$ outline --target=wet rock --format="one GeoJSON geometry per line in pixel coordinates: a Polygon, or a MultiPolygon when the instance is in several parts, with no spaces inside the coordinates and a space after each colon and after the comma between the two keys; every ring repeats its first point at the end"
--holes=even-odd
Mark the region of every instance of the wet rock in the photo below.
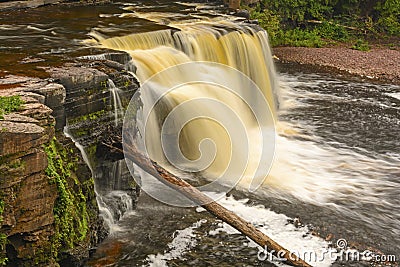
{"type": "Polygon", "coordinates": [[[17,113],[10,113],[12,114],[8,114],[4,115],[4,121],[8,122],[12,122],[29,123],[38,124],[39,122],[39,121],[33,118],[28,117],[17,113]]]}
{"type": "Polygon", "coordinates": [[[47,166],[47,156],[43,149],[43,145],[49,142],[54,134],[54,128],[49,125],[55,121],[51,115],[52,110],[43,104],[44,96],[32,92],[36,87],[28,89],[27,83],[35,83],[39,80],[20,77],[9,77],[8,82],[17,86],[0,91],[0,96],[20,95],[25,102],[19,111],[4,116],[0,123],[0,178],[1,198],[4,202],[5,208],[2,215],[3,219],[0,231],[8,236],[7,255],[11,264],[15,259],[15,264],[22,265],[21,259],[33,259],[40,249],[49,245],[50,236],[52,235],[54,218],[53,212],[54,202],[57,196],[55,185],[51,185],[45,173],[47,166]]]}
{"type": "Polygon", "coordinates": [[[49,83],[43,87],[36,89],[35,92],[39,93],[39,94],[44,96],[45,100],[44,104],[51,108],[57,107],[62,105],[65,103],[66,93],[65,89],[62,85],[54,83],[49,83]]]}
{"type": "Polygon", "coordinates": [[[94,55],[89,55],[80,57],[79,59],[95,61],[110,61],[124,65],[132,59],[130,55],[128,53],[122,52],[111,52],[109,53],[105,53],[94,55]]]}
{"type": "Polygon", "coordinates": [[[113,61],[109,60],[105,60],[104,63],[107,66],[114,69],[121,71],[125,69],[125,66],[123,64],[113,61]]]}
{"type": "Polygon", "coordinates": [[[47,106],[40,103],[29,103],[31,104],[27,104],[23,105],[23,110],[19,112],[20,115],[27,116],[37,120],[40,126],[40,124],[47,125],[54,119],[50,117],[52,112],[52,110],[48,107],[47,106]]]}
{"type": "Polygon", "coordinates": [[[31,0],[29,1],[8,1],[0,3],[0,11],[7,10],[19,9],[34,8],[39,7],[45,5],[58,3],[63,1],[61,0],[31,0]]]}
{"type": "Polygon", "coordinates": [[[102,110],[105,108],[105,104],[103,100],[110,96],[107,86],[108,75],[96,69],[82,66],[70,66],[65,68],[56,68],[49,70],[51,76],[60,82],[67,90],[65,91],[68,99],[65,104],[64,107],[65,116],[70,118],[80,116],[78,115],[90,114],[94,112],[102,110]]]}
{"type": "Polygon", "coordinates": [[[42,80],[40,79],[10,75],[0,80],[0,88],[2,87],[1,95],[3,96],[20,95],[22,100],[27,104],[35,103],[35,104],[39,103],[45,105],[52,110],[52,115],[56,121],[56,129],[62,129],[65,124],[64,106],[66,94],[65,88],[61,84],[57,84],[47,80],[42,80]]]}
{"type": "MultiPolygon", "coordinates": [[[[66,189],[79,200],[83,195],[84,203],[76,203],[72,205],[75,210],[80,205],[85,205],[87,213],[87,235],[71,248],[59,247],[63,252],[59,255],[63,262],[79,266],[89,254],[89,250],[108,235],[103,222],[99,215],[91,170],[87,166],[71,139],[65,137],[59,130],[63,129],[68,119],[70,131],[89,149],[92,157],[96,155],[97,146],[107,137],[105,130],[111,127],[120,128],[121,121],[115,126],[114,100],[109,87],[111,79],[118,88],[124,107],[128,104],[131,97],[138,87],[137,81],[125,70],[131,58],[125,53],[109,53],[100,61],[90,61],[68,65],[62,68],[49,69],[52,78],[47,80],[9,75],[0,80],[0,96],[20,95],[24,103],[19,111],[7,114],[0,121],[0,187],[5,205],[1,230],[7,237],[8,241],[5,252],[0,250],[0,254],[6,252],[11,266],[26,266],[36,264],[44,266],[56,266],[56,261],[52,259],[53,237],[59,230],[55,225],[54,211],[57,204],[57,197],[60,193],[53,177],[49,177],[46,170],[51,161],[57,161],[63,158],[62,165],[73,166],[67,177],[66,189]],[[43,148],[56,144],[63,151],[49,157],[43,148]]],[[[117,209],[123,212],[127,209],[125,198],[131,198],[134,206],[138,193],[133,185],[133,180],[126,167],[121,165],[122,179],[116,183],[111,185],[113,189],[126,191],[120,195],[111,197],[111,202],[116,201],[117,209]]],[[[95,167],[97,172],[103,172],[108,177],[117,164],[124,164],[113,158],[95,167]]],[[[104,184],[110,184],[111,180],[104,179],[104,184]]]]}
{"type": "Polygon", "coordinates": [[[94,68],[90,68],[77,65],[77,66],[71,65],[73,66],[68,66],[60,68],[55,68],[48,70],[51,76],[59,80],[60,83],[65,87],[71,88],[76,87],[79,83],[80,89],[89,88],[92,86],[107,80],[108,76],[105,74],[94,68]]]}
{"type": "Polygon", "coordinates": [[[325,241],[331,241],[333,238],[334,237],[333,234],[331,234],[331,233],[327,235],[325,239],[325,241]]]}
{"type": "Polygon", "coordinates": [[[24,58],[20,61],[18,61],[22,64],[29,64],[33,63],[42,62],[46,60],[42,58],[37,58],[29,56],[25,58],[24,58]]]}
{"type": "Polygon", "coordinates": [[[259,23],[258,19],[253,19],[255,20],[249,20],[249,22],[250,24],[259,25],[259,23]]]}
{"type": "Polygon", "coordinates": [[[37,235],[38,226],[50,226],[54,220],[52,209],[54,206],[54,202],[57,196],[58,195],[53,193],[56,191],[55,186],[48,183],[48,178],[43,174],[39,173],[30,175],[24,179],[24,183],[22,183],[18,189],[13,192],[15,194],[15,198],[13,202],[14,206],[20,207],[7,214],[7,216],[13,216],[16,223],[12,227],[8,235],[13,235],[19,233],[31,233],[31,235],[37,235]]]}
{"type": "Polygon", "coordinates": [[[250,14],[248,10],[237,10],[233,15],[237,17],[244,18],[245,18],[248,22],[250,18],[250,14]]]}
{"type": "Polygon", "coordinates": [[[113,220],[118,220],[126,211],[134,206],[137,200],[137,193],[134,180],[129,171],[122,156],[114,157],[102,145],[103,141],[121,131],[122,123],[122,114],[118,114],[123,110],[117,110],[117,117],[114,104],[116,95],[117,94],[123,108],[127,106],[132,96],[138,88],[138,84],[134,77],[126,71],[120,69],[125,67],[130,59],[125,53],[115,53],[84,57],[85,63],[60,70],[50,70],[53,78],[63,83],[67,93],[67,99],[65,105],[65,112],[68,123],[68,132],[79,144],[83,146],[88,155],[92,170],[95,174],[96,184],[103,203],[111,210],[113,220]],[[92,82],[89,87],[87,80],[78,77],[91,75],[92,82]],[[120,62],[115,62],[111,64],[108,58],[119,57],[120,62]],[[116,88],[116,92],[112,92],[112,88],[116,88]],[[68,70],[74,71],[67,74],[68,70]]]}

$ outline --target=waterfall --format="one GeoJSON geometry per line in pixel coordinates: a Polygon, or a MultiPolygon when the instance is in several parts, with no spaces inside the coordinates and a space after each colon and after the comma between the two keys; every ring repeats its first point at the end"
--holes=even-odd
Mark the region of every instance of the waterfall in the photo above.
{"type": "Polygon", "coordinates": [[[121,185],[121,180],[125,179],[123,177],[130,174],[126,171],[124,171],[124,161],[122,160],[111,162],[111,165],[103,165],[102,168],[98,168],[94,171],[94,175],[96,182],[96,194],[99,207],[100,213],[111,234],[119,230],[118,221],[127,213],[133,210],[133,202],[130,190],[126,190],[121,185]]]}
{"type": "Polygon", "coordinates": [[[121,90],[117,87],[115,86],[114,82],[110,79],[108,79],[108,85],[113,103],[114,111],[114,117],[115,127],[116,125],[117,127],[119,118],[122,118],[124,113],[124,109],[122,105],[121,96],[120,98],[121,90]]]}
{"type": "Polygon", "coordinates": [[[119,228],[117,224],[124,214],[133,210],[133,202],[132,197],[127,190],[120,190],[117,188],[121,188],[120,182],[122,176],[126,175],[123,170],[124,162],[120,160],[112,163],[108,173],[104,173],[104,171],[100,169],[96,169],[91,162],[90,158],[85,149],[71,134],[67,125],[64,130],[64,134],[72,140],[80,151],[85,162],[90,169],[95,180],[95,192],[100,214],[104,221],[106,226],[111,234],[119,230],[119,228]],[[104,182],[98,182],[102,180],[107,180],[104,182]],[[108,184],[105,187],[104,184],[108,184]]]}
{"type": "MultiPolygon", "coordinates": [[[[72,127],[67,123],[64,129],[64,134],[72,140],[80,151],[83,158],[86,164],[90,169],[95,182],[95,190],[96,198],[99,208],[100,215],[103,219],[106,226],[111,234],[119,230],[118,221],[127,213],[133,210],[133,198],[134,194],[131,189],[126,186],[128,180],[129,171],[126,167],[124,160],[101,162],[99,163],[94,153],[88,153],[91,146],[95,148],[96,144],[91,144],[96,140],[90,140],[90,133],[83,138],[79,135],[79,128],[82,126],[78,123],[72,127]],[[74,135],[77,127],[78,134],[74,135]]],[[[122,105],[122,90],[115,86],[114,82],[108,78],[108,85],[110,93],[110,103],[112,104],[113,118],[111,121],[116,127],[122,118],[124,113],[124,109],[122,105]]],[[[96,127],[94,121],[90,121],[95,132],[96,127]]]]}
{"type": "MultiPolygon", "coordinates": [[[[145,137],[135,139],[151,158],[170,170],[178,169],[188,172],[201,172],[206,179],[228,186],[239,184],[252,190],[258,188],[266,177],[273,159],[274,143],[274,121],[278,105],[275,72],[266,32],[260,29],[227,21],[215,23],[183,23],[170,25],[180,30],[163,30],[106,39],[96,36],[103,48],[126,51],[132,56],[132,64],[137,67],[136,75],[142,86],[140,90],[140,100],[143,104],[142,118],[136,118],[143,127],[139,132],[145,137]]],[[[213,190],[213,187],[207,187],[203,190],[213,190]]]]}

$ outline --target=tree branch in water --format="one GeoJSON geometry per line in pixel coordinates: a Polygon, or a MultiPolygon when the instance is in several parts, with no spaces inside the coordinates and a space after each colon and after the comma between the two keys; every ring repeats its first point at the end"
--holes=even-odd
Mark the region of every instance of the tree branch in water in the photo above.
{"type": "Polygon", "coordinates": [[[275,257],[286,259],[285,263],[289,263],[294,266],[311,267],[308,263],[303,260],[283,247],[259,230],[252,224],[246,221],[231,211],[225,208],[197,189],[182,179],[176,176],[165,169],[156,162],[146,157],[132,144],[124,144],[124,151],[118,147],[103,143],[106,146],[115,153],[116,152],[122,153],[125,152],[125,156],[145,171],[156,178],[163,183],[172,188],[202,207],[212,214],[226,223],[230,225],[265,249],[266,247],[275,257]]]}

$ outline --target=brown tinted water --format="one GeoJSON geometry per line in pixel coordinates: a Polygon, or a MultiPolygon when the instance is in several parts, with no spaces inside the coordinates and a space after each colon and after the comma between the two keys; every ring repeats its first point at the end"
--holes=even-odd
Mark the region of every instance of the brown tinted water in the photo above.
{"type": "Polygon", "coordinates": [[[73,5],[44,6],[39,8],[0,12],[0,69],[11,74],[42,76],[46,74],[39,68],[50,66],[57,66],[65,62],[71,61],[74,57],[91,54],[96,52],[94,48],[89,48],[81,43],[88,38],[89,32],[94,29],[106,36],[116,36],[139,32],[150,31],[168,28],[167,26],[160,25],[141,19],[119,17],[119,15],[126,12],[122,9],[124,4],[104,4],[87,6],[73,5]]]}

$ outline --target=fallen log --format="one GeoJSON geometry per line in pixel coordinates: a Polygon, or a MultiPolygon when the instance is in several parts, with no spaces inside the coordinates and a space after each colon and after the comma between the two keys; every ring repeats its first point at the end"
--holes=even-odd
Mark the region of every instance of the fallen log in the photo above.
{"type": "Polygon", "coordinates": [[[330,21],[326,21],[312,20],[308,20],[305,22],[315,24],[320,24],[327,23],[335,26],[339,26],[344,28],[347,29],[357,31],[361,31],[364,29],[348,26],[344,25],[335,23],[330,21]]]}
{"type": "Polygon", "coordinates": [[[125,152],[125,156],[145,171],[156,178],[163,183],[179,192],[194,202],[201,206],[209,212],[226,223],[230,225],[259,245],[263,248],[268,248],[267,252],[288,263],[294,266],[307,267],[311,267],[311,265],[306,262],[295,254],[284,248],[259,230],[252,224],[246,221],[231,211],[225,208],[197,189],[185,181],[171,173],[155,162],[145,156],[132,144],[124,144],[124,151],[120,148],[107,144],[103,143],[103,145],[107,146],[115,151],[119,151],[121,153],[125,152]]]}

